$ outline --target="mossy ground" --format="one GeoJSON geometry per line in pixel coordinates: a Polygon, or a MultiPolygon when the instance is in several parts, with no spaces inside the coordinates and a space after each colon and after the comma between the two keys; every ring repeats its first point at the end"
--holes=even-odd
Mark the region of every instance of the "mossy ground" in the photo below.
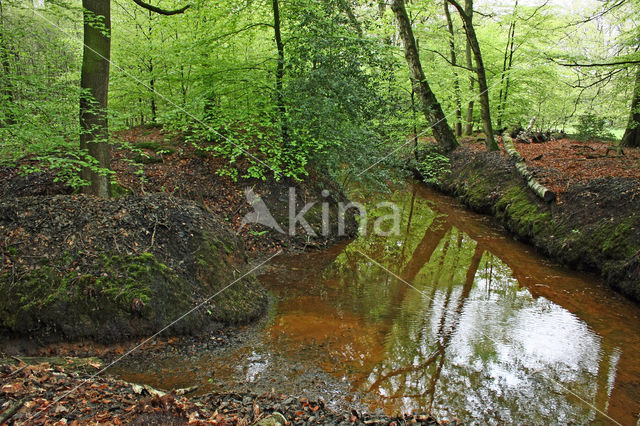
{"type": "Polygon", "coordinates": [[[88,339],[104,342],[123,340],[155,333],[213,295],[212,299],[167,330],[171,334],[195,333],[213,323],[234,324],[247,322],[264,313],[267,302],[266,294],[251,275],[243,277],[248,268],[242,245],[223,221],[191,202],[160,196],[106,200],[74,196],[59,196],[50,198],[8,199],[0,201],[0,228],[22,242],[0,247],[0,257],[5,259],[0,274],[0,331],[13,335],[31,335],[46,340],[69,340],[88,339]],[[51,216],[56,218],[53,224],[48,223],[51,216]]]}

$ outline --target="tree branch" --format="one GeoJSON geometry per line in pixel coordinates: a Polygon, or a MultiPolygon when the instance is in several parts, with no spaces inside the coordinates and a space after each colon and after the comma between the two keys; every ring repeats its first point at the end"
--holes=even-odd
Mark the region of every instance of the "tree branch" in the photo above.
{"type": "Polygon", "coordinates": [[[449,65],[459,68],[461,68],[474,73],[476,72],[476,70],[468,68],[468,67],[462,65],[456,64],[458,63],[455,64],[449,59],[446,56],[435,50],[430,49],[426,48],[421,48],[421,50],[424,50],[438,55],[444,59],[449,65]]]}
{"type": "Polygon", "coordinates": [[[568,63],[559,61],[550,56],[545,54],[545,57],[552,62],[558,65],[568,67],[605,67],[610,66],[631,65],[640,64],[640,59],[636,60],[632,60],[618,61],[606,63],[582,63],[572,62],[568,63]]]}
{"type": "Polygon", "coordinates": [[[133,2],[139,6],[156,13],[167,16],[179,14],[183,13],[192,6],[190,4],[183,7],[179,9],[172,10],[168,10],[157,7],[144,2],[141,0],[133,0],[133,2]]]}

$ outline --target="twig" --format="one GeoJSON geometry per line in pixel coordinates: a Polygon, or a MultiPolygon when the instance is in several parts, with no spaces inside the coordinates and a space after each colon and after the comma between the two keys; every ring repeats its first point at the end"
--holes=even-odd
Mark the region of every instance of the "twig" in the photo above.
{"type": "Polygon", "coordinates": [[[12,376],[18,373],[28,366],[28,364],[26,364],[11,373],[6,377],[12,377],[12,376]]]}

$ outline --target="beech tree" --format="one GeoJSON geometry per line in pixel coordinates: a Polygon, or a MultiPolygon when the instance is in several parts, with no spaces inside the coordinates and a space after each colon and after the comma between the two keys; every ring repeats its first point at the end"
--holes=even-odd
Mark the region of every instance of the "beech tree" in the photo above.
{"type": "MultiPolygon", "coordinates": [[[[473,114],[475,102],[473,96],[469,101],[467,107],[464,134],[468,136],[472,134],[473,130],[473,114]]],[[[467,38],[465,46],[466,67],[469,69],[473,69],[473,57],[470,43],[467,38]]],[[[473,24],[473,0],[465,0],[465,8],[467,15],[473,24]]],[[[470,92],[474,93],[475,83],[474,75],[469,75],[469,84],[470,92]]],[[[449,3],[445,0],[445,4],[449,3]]]]}
{"type": "Polygon", "coordinates": [[[479,99],[483,124],[483,128],[486,138],[486,144],[487,150],[491,151],[499,149],[494,137],[490,108],[489,97],[489,90],[486,77],[486,73],[481,51],[473,24],[473,11],[470,12],[466,10],[455,0],[445,0],[456,8],[462,20],[468,42],[474,55],[475,63],[475,71],[477,75],[479,90],[479,99]]]}
{"type": "Polygon", "coordinates": [[[445,16],[447,23],[447,27],[450,37],[449,45],[450,49],[450,57],[451,63],[454,68],[453,70],[454,76],[454,91],[456,110],[456,118],[455,133],[457,137],[462,136],[462,109],[460,95],[460,88],[458,78],[458,73],[455,67],[457,67],[457,59],[455,41],[455,35],[453,23],[449,9],[449,5],[447,1],[443,2],[445,16]]]}
{"type": "Polygon", "coordinates": [[[454,149],[458,146],[458,142],[448,123],[441,106],[430,87],[423,70],[410,21],[405,7],[404,0],[393,0],[391,3],[391,8],[396,17],[401,38],[404,45],[405,57],[411,73],[412,82],[415,92],[419,95],[422,105],[422,110],[433,131],[434,136],[439,145],[446,151],[450,151],[454,149]]]}
{"type": "MultiPolygon", "coordinates": [[[[80,142],[81,148],[86,149],[90,157],[94,159],[96,163],[83,168],[82,177],[90,184],[84,187],[84,192],[88,194],[106,198],[110,197],[110,178],[111,156],[108,129],[108,118],[107,113],[110,66],[111,38],[111,13],[110,0],[83,0],[84,43],[81,73],[80,124],[80,142]]],[[[152,12],[167,15],[183,13],[189,6],[174,10],[166,10],[150,5],[139,0],[132,0],[138,5],[152,12]]]]}
{"type": "Polygon", "coordinates": [[[640,64],[637,68],[635,81],[635,85],[632,97],[630,117],[623,137],[620,143],[621,147],[640,147],[640,64]]]}

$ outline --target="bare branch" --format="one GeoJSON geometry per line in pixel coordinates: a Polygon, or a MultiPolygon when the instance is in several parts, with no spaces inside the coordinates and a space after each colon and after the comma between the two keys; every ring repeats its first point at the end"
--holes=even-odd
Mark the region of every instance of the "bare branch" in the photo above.
{"type": "Polygon", "coordinates": [[[426,48],[421,48],[421,50],[424,50],[438,55],[444,59],[449,65],[459,68],[461,68],[474,73],[476,72],[476,70],[457,64],[452,63],[452,61],[438,51],[426,48]]]}
{"type": "Polygon", "coordinates": [[[179,9],[172,10],[168,10],[157,7],[144,2],[141,0],[133,0],[137,5],[146,9],[153,12],[163,15],[169,16],[183,13],[192,6],[190,4],[183,7],[179,9]]]}
{"type": "Polygon", "coordinates": [[[579,63],[574,61],[572,62],[561,62],[550,56],[545,54],[546,58],[555,64],[567,67],[605,67],[612,66],[629,65],[633,65],[640,64],[640,59],[636,60],[631,60],[617,61],[605,63],[579,63]]]}

